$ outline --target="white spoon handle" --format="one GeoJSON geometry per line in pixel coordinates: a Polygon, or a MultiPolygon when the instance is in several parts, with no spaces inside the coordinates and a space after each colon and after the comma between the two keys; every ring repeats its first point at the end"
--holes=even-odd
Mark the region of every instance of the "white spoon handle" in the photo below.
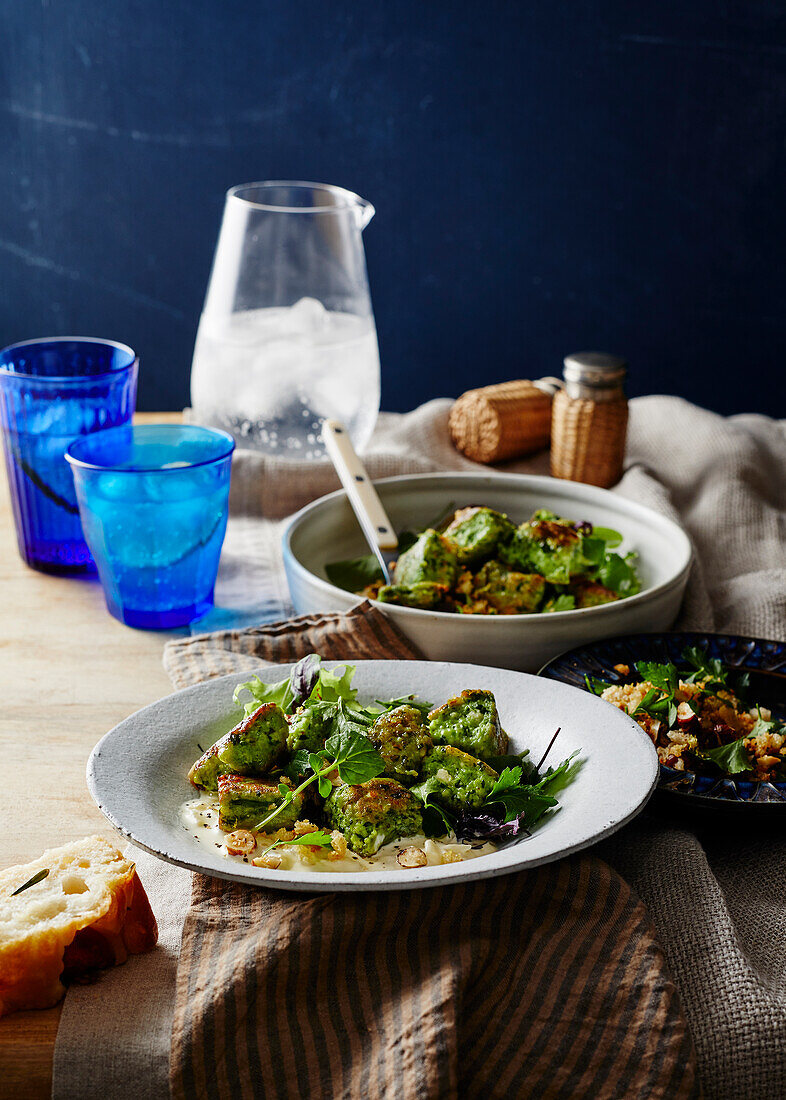
{"type": "Polygon", "coordinates": [[[368,543],[379,558],[385,574],[389,578],[389,565],[398,547],[397,537],[380,499],[360,459],[354,450],[346,428],[339,420],[329,419],[323,422],[322,437],[327,453],[332,461],[368,543]]]}

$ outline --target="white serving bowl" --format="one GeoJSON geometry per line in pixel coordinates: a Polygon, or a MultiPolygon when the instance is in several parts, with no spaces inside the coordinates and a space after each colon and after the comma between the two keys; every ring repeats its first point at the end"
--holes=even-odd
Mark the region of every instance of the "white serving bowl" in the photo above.
{"type": "MultiPolygon", "coordinates": [[[[572,519],[612,528],[625,536],[620,551],[636,550],[642,591],[635,596],[597,607],[543,614],[490,616],[429,611],[374,602],[430,660],[468,662],[533,672],[565,649],[614,635],[669,629],[677,615],[688,578],[692,554],[689,539],[678,525],[650,509],[602,489],[547,477],[496,473],[445,473],[393,477],[374,483],[396,530],[425,528],[453,506],[485,505],[505,513],[518,524],[538,508],[547,508],[572,519]]],[[[290,520],[283,535],[284,564],[294,607],[299,614],[348,609],[358,603],[358,597],[328,582],[324,564],[363,555],[369,551],[343,489],[307,505],[290,520]]]]}

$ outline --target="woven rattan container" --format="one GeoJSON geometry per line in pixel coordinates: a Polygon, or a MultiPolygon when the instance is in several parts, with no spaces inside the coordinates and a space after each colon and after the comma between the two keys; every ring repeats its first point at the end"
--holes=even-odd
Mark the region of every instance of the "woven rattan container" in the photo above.
{"type": "Polygon", "coordinates": [[[497,384],[465,392],[452,406],[449,417],[449,430],[455,447],[470,459],[483,463],[497,463],[539,451],[548,445],[551,430],[553,393],[562,383],[556,379],[541,379],[536,382],[521,380],[497,384]]]}
{"type": "Polygon", "coordinates": [[[579,353],[565,358],[565,388],[556,394],[553,402],[552,419],[551,472],[553,476],[603,487],[613,486],[622,476],[628,416],[628,404],[622,388],[626,372],[625,360],[600,353],[579,353]]]}

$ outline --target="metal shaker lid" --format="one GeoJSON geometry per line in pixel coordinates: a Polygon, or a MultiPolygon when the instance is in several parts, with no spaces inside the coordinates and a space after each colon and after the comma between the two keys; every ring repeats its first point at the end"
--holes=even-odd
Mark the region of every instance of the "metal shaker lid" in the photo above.
{"type": "Polygon", "coordinates": [[[568,395],[577,398],[588,398],[600,401],[613,399],[619,394],[627,372],[627,362],[622,358],[614,355],[598,352],[582,352],[569,355],[564,360],[564,376],[568,395]]]}

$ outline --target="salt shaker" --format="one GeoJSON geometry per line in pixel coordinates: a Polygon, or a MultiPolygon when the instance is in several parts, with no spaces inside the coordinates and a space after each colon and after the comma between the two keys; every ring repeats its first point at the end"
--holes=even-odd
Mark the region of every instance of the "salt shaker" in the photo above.
{"type": "Polygon", "coordinates": [[[617,356],[595,352],[582,352],[567,356],[564,360],[564,388],[554,396],[552,411],[552,425],[551,472],[553,476],[608,488],[616,483],[622,475],[628,413],[628,405],[623,388],[627,362],[617,356]]]}

